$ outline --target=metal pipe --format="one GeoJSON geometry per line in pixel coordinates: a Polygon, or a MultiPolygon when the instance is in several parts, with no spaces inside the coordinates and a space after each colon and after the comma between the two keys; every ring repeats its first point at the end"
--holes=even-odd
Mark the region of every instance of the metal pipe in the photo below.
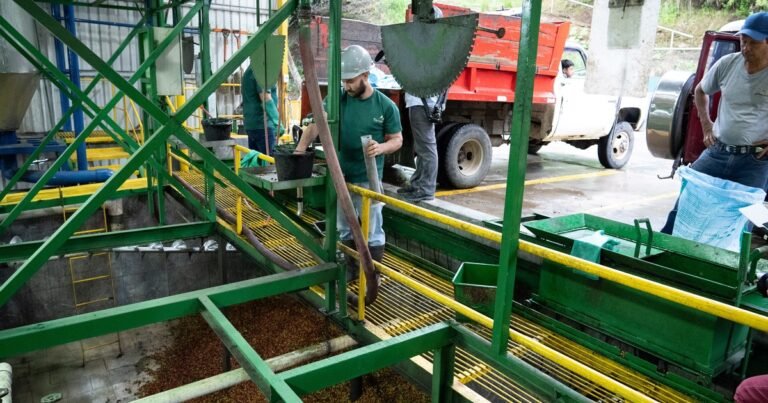
{"type": "MultiPolygon", "coordinates": [[[[526,241],[519,240],[519,250],[586,273],[595,275],[605,279],[703,312],[768,333],[768,318],[755,313],[656,282],[591,262],[526,241]]],[[[422,208],[394,198],[373,192],[367,189],[352,185],[348,185],[350,190],[365,197],[381,201],[392,207],[463,231],[468,233],[501,244],[501,234],[495,231],[422,208]]]]}
{"type": "Polygon", "coordinates": [[[8,363],[0,363],[0,402],[5,403],[12,403],[12,366],[8,363]],[[7,393],[4,396],[3,393],[7,393]]]}
{"type": "MultiPolygon", "coordinates": [[[[113,171],[109,169],[104,169],[88,170],[86,165],[86,170],[72,171],[61,171],[57,172],[48,180],[46,184],[52,186],[66,186],[99,182],[103,182],[109,179],[112,175],[113,171]]],[[[28,171],[21,177],[21,181],[34,183],[39,181],[46,171],[28,171]]],[[[78,168],[80,165],[80,159],[78,159],[78,168]]],[[[78,155],[81,153],[78,147],[78,155]]],[[[6,177],[10,178],[11,174],[6,177]]]]}
{"type": "MultiPolygon", "coordinates": [[[[653,400],[633,389],[543,344],[537,340],[509,328],[509,338],[515,342],[520,344],[549,360],[623,397],[632,402],[653,402],[653,400]]],[[[490,318],[421,283],[385,266],[378,262],[374,262],[377,268],[391,279],[396,281],[436,302],[449,308],[477,323],[489,329],[493,329],[494,321],[490,318]]],[[[340,244],[339,246],[343,253],[358,254],[352,249],[340,244]]]]}
{"type": "MultiPolygon", "coordinates": [[[[69,66],[69,73],[70,79],[74,86],[79,90],[81,89],[80,80],[80,75],[79,56],[71,49],[67,50],[69,66]]],[[[64,11],[65,25],[67,29],[73,36],[77,36],[76,24],[74,20],[74,6],[70,5],[64,5],[64,11]]],[[[84,126],[84,118],[83,111],[81,106],[76,106],[73,115],[75,137],[78,136],[83,132],[84,126]]],[[[86,146],[85,142],[82,142],[77,149],[77,167],[79,171],[88,171],[88,166],[86,146]]],[[[49,184],[54,185],[50,181],[49,184]]]]}
{"type": "MultiPolygon", "coordinates": [[[[63,44],[59,39],[54,37],[54,44],[56,65],[61,72],[66,73],[68,69],[66,65],[65,52],[63,44]]],[[[68,111],[70,107],[69,99],[63,91],[59,91],[60,97],[60,106],[62,115],[68,111]]],[[[52,3],[51,6],[51,10],[52,16],[58,20],[62,20],[60,5],[52,3]]],[[[72,123],[70,118],[65,123],[63,129],[65,131],[72,131],[72,123]]]]}
{"type": "MultiPolygon", "coordinates": [[[[251,380],[243,368],[234,370],[211,377],[134,401],[134,403],[147,403],[178,402],[185,401],[204,396],[251,380]]],[[[324,357],[336,352],[356,346],[357,342],[351,336],[343,336],[291,352],[266,360],[267,364],[273,372],[279,372],[289,368],[316,358],[324,357]]]]}
{"type": "MultiPolygon", "coordinates": [[[[310,8],[304,6],[304,1],[299,12],[300,30],[299,37],[300,51],[303,64],[307,90],[323,148],[329,172],[345,218],[351,230],[356,247],[361,255],[361,260],[367,281],[365,304],[370,304],[375,301],[378,293],[378,285],[377,276],[371,255],[362,233],[340,166],[334,143],[331,137],[328,122],[323,111],[322,99],[314,65],[314,57],[312,53],[311,32],[309,27],[310,19],[310,8]]],[[[348,294],[349,301],[356,305],[358,300],[354,294],[348,294]]]]}

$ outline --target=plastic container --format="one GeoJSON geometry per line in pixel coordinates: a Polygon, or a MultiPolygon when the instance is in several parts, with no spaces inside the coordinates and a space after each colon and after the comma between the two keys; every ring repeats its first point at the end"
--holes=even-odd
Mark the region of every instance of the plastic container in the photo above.
{"type": "Polygon", "coordinates": [[[280,149],[279,147],[275,150],[274,157],[278,180],[282,181],[298,179],[303,179],[311,177],[314,163],[314,150],[309,150],[300,154],[296,154],[290,149],[280,149]]]}
{"type": "MultiPolygon", "coordinates": [[[[494,309],[497,286],[498,265],[494,264],[490,264],[463,262],[454,276],[452,281],[454,285],[454,297],[456,301],[492,318],[494,309]]],[[[462,320],[467,320],[462,316],[457,314],[457,319],[462,320]]]]}
{"type": "Polygon", "coordinates": [[[232,128],[232,120],[221,118],[211,118],[202,120],[202,124],[204,131],[204,136],[206,141],[220,141],[229,139],[232,128]]]}

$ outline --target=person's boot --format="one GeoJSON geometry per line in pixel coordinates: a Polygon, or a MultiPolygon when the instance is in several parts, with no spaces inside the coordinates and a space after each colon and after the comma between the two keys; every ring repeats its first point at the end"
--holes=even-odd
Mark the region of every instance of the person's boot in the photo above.
{"type": "Polygon", "coordinates": [[[381,245],[383,246],[369,246],[370,253],[372,257],[372,259],[380,263],[384,262],[383,261],[384,254],[385,250],[385,246],[381,245]]]}
{"type": "MultiPolygon", "coordinates": [[[[345,256],[346,276],[347,282],[351,282],[359,277],[359,266],[357,260],[351,256],[345,253],[344,256],[345,256]]],[[[356,250],[356,246],[354,240],[343,240],[342,243],[345,246],[353,250],[356,250]]]]}
{"type": "MultiPolygon", "coordinates": [[[[385,250],[385,245],[379,246],[369,246],[370,253],[373,260],[380,263],[383,263],[383,259],[385,250]]],[[[375,271],[375,276],[377,284],[380,285],[381,283],[380,273],[377,268],[375,271]]]]}

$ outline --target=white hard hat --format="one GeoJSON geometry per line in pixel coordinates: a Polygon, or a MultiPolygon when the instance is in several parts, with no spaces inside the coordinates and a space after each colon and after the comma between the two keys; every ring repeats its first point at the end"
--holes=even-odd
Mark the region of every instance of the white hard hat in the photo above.
{"type": "Polygon", "coordinates": [[[341,79],[346,80],[354,78],[363,73],[370,71],[370,70],[374,63],[368,51],[358,45],[352,45],[342,50],[341,57],[341,79]]]}

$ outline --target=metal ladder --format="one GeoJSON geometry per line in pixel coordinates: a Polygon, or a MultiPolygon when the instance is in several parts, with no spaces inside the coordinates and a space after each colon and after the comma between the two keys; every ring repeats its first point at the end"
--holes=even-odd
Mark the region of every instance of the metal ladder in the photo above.
{"type": "MultiPolygon", "coordinates": [[[[74,308],[77,314],[85,313],[110,307],[116,307],[117,303],[112,264],[112,252],[100,252],[98,253],[83,253],[68,255],[68,265],[72,287],[74,308]],[[93,290],[98,290],[94,294],[93,290]]],[[[99,349],[116,344],[118,349],[118,357],[122,355],[122,347],[120,333],[116,333],[80,341],[82,356],[82,365],[85,365],[88,351],[99,349]]],[[[92,219],[85,223],[80,231],[75,232],[74,235],[105,233],[109,231],[106,213],[106,208],[102,206],[100,219],[92,219]]],[[[78,208],[63,208],[64,221],[66,221],[68,213],[74,212],[78,208]]]]}

